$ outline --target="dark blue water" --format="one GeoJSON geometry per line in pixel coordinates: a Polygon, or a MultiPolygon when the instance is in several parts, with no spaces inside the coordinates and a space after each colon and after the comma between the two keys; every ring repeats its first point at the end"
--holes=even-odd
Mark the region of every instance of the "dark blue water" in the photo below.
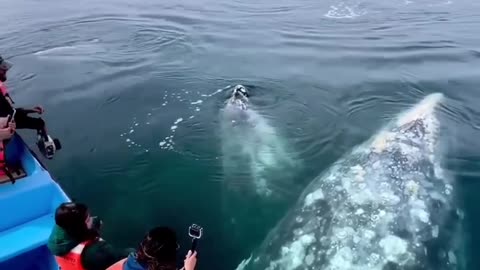
{"type": "Polygon", "coordinates": [[[105,238],[121,246],[134,246],[148,228],[160,224],[174,227],[187,246],[186,229],[191,222],[205,225],[206,235],[201,244],[200,269],[232,269],[253,250],[296,200],[303,188],[315,177],[349,149],[368,138],[389,119],[430,92],[443,92],[448,98],[441,124],[448,130],[448,166],[455,179],[456,199],[464,214],[462,235],[469,269],[480,269],[479,250],[480,234],[475,230],[480,225],[478,200],[480,160],[479,126],[480,78],[480,2],[462,0],[320,1],[316,0],[280,1],[218,1],[212,0],[182,1],[57,1],[17,0],[3,4],[0,28],[0,53],[15,64],[8,82],[17,105],[43,104],[51,132],[62,139],[64,148],[48,166],[71,197],[88,203],[94,211],[104,218],[105,238]],[[266,201],[249,188],[233,189],[226,183],[219,115],[228,94],[223,89],[237,84],[245,84],[252,92],[252,102],[276,132],[276,138],[284,144],[299,163],[288,178],[273,184],[280,195],[266,201]]]}

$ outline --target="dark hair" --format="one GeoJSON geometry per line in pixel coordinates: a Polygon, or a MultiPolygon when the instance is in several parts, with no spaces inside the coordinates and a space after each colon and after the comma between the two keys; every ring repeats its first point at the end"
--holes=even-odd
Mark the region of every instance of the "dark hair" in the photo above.
{"type": "Polygon", "coordinates": [[[77,203],[62,203],[57,209],[55,215],[55,220],[56,224],[64,230],[71,237],[78,242],[82,242],[88,240],[92,240],[99,236],[96,231],[88,229],[85,221],[89,214],[88,208],[85,204],[77,203]]]}
{"type": "Polygon", "coordinates": [[[176,270],[176,255],[178,247],[176,235],[174,231],[167,227],[156,227],[148,232],[148,233],[144,238],[137,249],[136,256],[138,262],[149,270],[176,270]]]}

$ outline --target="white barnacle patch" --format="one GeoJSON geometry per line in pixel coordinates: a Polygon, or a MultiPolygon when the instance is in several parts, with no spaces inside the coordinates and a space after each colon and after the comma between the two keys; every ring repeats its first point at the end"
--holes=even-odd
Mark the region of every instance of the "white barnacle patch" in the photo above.
{"type": "Polygon", "coordinates": [[[358,165],[351,167],[352,175],[353,173],[355,181],[359,182],[363,182],[366,172],[362,166],[358,165]]]}
{"type": "Polygon", "coordinates": [[[432,237],[437,238],[439,234],[439,227],[440,226],[437,225],[433,226],[432,231],[432,237]]]}
{"type": "Polygon", "coordinates": [[[374,253],[370,254],[370,255],[367,260],[368,263],[367,263],[369,267],[373,267],[377,265],[379,263],[380,259],[380,255],[375,253],[374,253]]]}
{"type": "Polygon", "coordinates": [[[331,182],[333,182],[336,178],[334,174],[332,174],[326,178],[326,181],[331,182]]]}
{"type": "Polygon", "coordinates": [[[374,238],[376,234],[374,234],[376,233],[370,230],[366,229],[363,232],[363,236],[367,239],[369,240],[374,238]]]}
{"type": "Polygon", "coordinates": [[[399,263],[401,259],[401,257],[407,253],[407,242],[404,240],[396,236],[392,235],[388,235],[380,240],[379,244],[383,249],[384,254],[387,260],[399,263]]]}
{"type": "Polygon", "coordinates": [[[422,200],[417,200],[419,199],[415,200],[411,200],[410,203],[411,207],[410,212],[410,216],[415,219],[419,220],[424,223],[429,223],[430,216],[428,212],[426,210],[427,208],[425,202],[422,200]]]}
{"type": "Polygon", "coordinates": [[[446,184],[445,187],[445,193],[446,195],[450,195],[453,189],[452,185],[448,184],[446,184]]]}
{"type": "Polygon", "coordinates": [[[416,195],[418,193],[419,187],[418,183],[417,183],[414,181],[410,180],[405,184],[406,192],[411,195],[416,195]]]}
{"type": "Polygon", "coordinates": [[[361,240],[361,238],[355,235],[353,238],[353,242],[356,244],[358,244],[361,240]]]}
{"type": "Polygon", "coordinates": [[[418,208],[414,208],[410,210],[410,214],[411,216],[416,218],[422,222],[424,223],[428,223],[429,221],[429,216],[428,211],[427,213],[424,209],[418,208]]]}
{"type": "Polygon", "coordinates": [[[333,257],[330,262],[330,267],[326,269],[351,269],[353,262],[352,262],[354,255],[353,257],[352,251],[350,247],[343,247],[337,251],[333,257]]]}
{"type": "Polygon", "coordinates": [[[281,257],[283,258],[278,261],[274,261],[270,263],[270,267],[267,269],[275,269],[275,266],[281,263],[282,265],[285,264],[285,269],[295,269],[303,264],[306,256],[306,251],[309,245],[315,242],[315,238],[313,234],[306,234],[302,235],[288,245],[281,247],[281,257]]]}
{"type": "Polygon", "coordinates": [[[455,255],[453,251],[449,251],[448,254],[448,258],[450,263],[455,264],[457,264],[457,260],[455,255]]]}
{"type": "Polygon", "coordinates": [[[336,237],[340,240],[342,240],[348,237],[349,237],[355,233],[354,229],[350,227],[345,227],[343,228],[334,228],[333,231],[336,237]]]}
{"type": "Polygon", "coordinates": [[[384,203],[390,205],[395,205],[399,203],[400,203],[401,199],[399,197],[392,193],[383,193],[382,196],[383,194],[382,198],[384,203]]]}
{"type": "Polygon", "coordinates": [[[315,259],[315,256],[311,253],[309,254],[305,257],[305,264],[309,266],[312,265],[315,259]]]}
{"type": "Polygon", "coordinates": [[[317,189],[317,190],[309,194],[305,197],[304,206],[305,207],[307,207],[311,205],[316,201],[319,200],[324,199],[324,195],[322,190],[321,189],[317,189]]]}
{"type": "Polygon", "coordinates": [[[380,153],[384,151],[387,147],[389,143],[395,136],[396,135],[391,132],[386,131],[382,131],[377,135],[379,136],[376,136],[371,145],[372,151],[376,153],[380,153]]]}

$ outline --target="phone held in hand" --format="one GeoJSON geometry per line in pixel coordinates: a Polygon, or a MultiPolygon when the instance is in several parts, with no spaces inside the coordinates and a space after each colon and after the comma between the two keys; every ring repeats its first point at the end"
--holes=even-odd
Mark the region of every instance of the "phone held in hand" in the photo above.
{"type": "Polygon", "coordinates": [[[8,123],[13,122],[15,121],[16,109],[13,109],[13,112],[11,116],[9,117],[8,122],[8,123]]]}

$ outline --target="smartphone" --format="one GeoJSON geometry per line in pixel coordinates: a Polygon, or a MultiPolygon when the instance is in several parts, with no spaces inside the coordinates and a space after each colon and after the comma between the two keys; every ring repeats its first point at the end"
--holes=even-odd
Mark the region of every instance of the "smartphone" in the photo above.
{"type": "Polygon", "coordinates": [[[8,121],[10,124],[10,122],[14,122],[15,121],[16,109],[13,109],[13,112],[11,116],[8,121]]]}

